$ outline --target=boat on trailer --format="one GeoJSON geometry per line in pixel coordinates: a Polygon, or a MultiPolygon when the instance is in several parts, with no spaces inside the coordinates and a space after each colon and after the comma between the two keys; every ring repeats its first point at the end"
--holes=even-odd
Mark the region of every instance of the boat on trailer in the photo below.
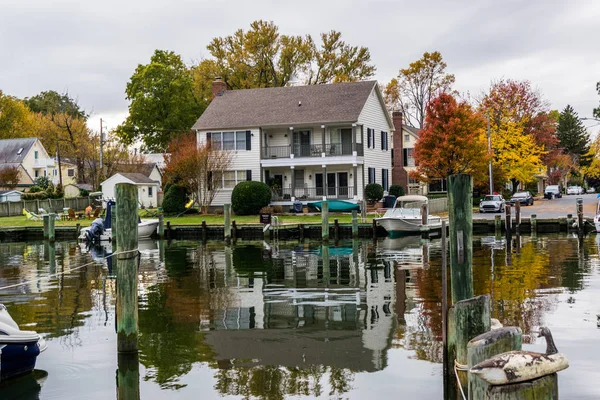
{"type": "Polygon", "coordinates": [[[441,229],[442,221],[441,217],[428,214],[427,210],[424,218],[422,211],[423,209],[428,210],[429,199],[425,196],[415,195],[408,195],[398,197],[395,202],[393,208],[388,209],[382,217],[374,219],[378,225],[382,226],[390,235],[401,233],[418,233],[424,230],[432,230],[441,229]],[[422,222],[425,218],[426,224],[422,222]]]}
{"type": "Polygon", "coordinates": [[[20,375],[31,372],[35,367],[37,356],[47,348],[45,340],[38,334],[34,331],[22,331],[12,318],[3,304],[0,304],[0,381],[20,375]]]}

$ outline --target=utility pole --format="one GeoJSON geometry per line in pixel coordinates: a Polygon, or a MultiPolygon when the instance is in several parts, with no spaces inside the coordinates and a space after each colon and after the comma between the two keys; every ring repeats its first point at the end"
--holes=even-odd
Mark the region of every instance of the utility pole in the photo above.
{"type": "Polygon", "coordinates": [[[61,188],[63,183],[62,176],[62,172],[60,155],[59,146],[59,139],[57,139],[56,142],[56,150],[58,166],[59,178],[59,183],[61,186],[61,188]]]}
{"type": "Polygon", "coordinates": [[[492,152],[491,139],[490,122],[489,113],[487,116],[487,130],[488,146],[488,150],[490,155],[489,168],[489,183],[490,189],[489,194],[491,195],[494,193],[493,186],[492,163],[492,156],[493,154],[492,152]]]}
{"type": "Polygon", "coordinates": [[[102,175],[103,167],[103,146],[105,141],[104,138],[103,125],[103,121],[101,117],[100,119],[100,154],[99,163],[100,175],[102,175]]]}

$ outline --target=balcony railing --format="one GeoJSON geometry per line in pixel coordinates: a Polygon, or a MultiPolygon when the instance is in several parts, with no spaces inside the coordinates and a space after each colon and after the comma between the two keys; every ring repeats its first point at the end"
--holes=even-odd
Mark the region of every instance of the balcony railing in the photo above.
{"type": "Polygon", "coordinates": [[[293,196],[298,200],[321,200],[326,193],[327,199],[353,199],[355,191],[353,187],[341,187],[331,187],[327,188],[317,187],[294,188],[293,192],[291,188],[272,189],[272,201],[290,201],[293,196]]]}
{"type": "MultiPolygon", "coordinates": [[[[324,148],[320,142],[319,144],[303,145],[270,146],[263,147],[263,158],[267,159],[272,158],[289,158],[292,153],[295,158],[304,157],[321,157],[324,152],[326,157],[331,156],[335,156],[352,155],[352,143],[326,143],[324,148]]],[[[357,156],[363,156],[364,154],[363,143],[357,143],[356,146],[357,156]]]]}

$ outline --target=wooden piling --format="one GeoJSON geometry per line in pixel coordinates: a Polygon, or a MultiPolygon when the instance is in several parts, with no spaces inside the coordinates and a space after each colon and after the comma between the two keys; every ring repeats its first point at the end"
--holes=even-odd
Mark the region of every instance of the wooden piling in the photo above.
{"type": "Polygon", "coordinates": [[[352,235],[353,239],[359,238],[358,237],[358,214],[357,210],[352,210],[352,235]]]}
{"type": "Polygon", "coordinates": [[[517,200],[515,203],[515,232],[520,232],[521,216],[521,208],[520,201],[517,200]]]}
{"type": "Polygon", "coordinates": [[[322,207],[321,211],[322,217],[322,241],[328,241],[329,239],[329,211],[328,202],[325,200],[326,201],[322,201],[322,207]]]}
{"type": "Polygon", "coordinates": [[[159,222],[157,231],[159,239],[163,239],[164,237],[164,216],[162,213],[158,215],[158,218],[159,222]]]}
{"type": "Polygon", "coordinates": [[[447,225],[446,221],[442,221],[441,242],[442,259],[441,272],[442,276],[441,280],[442,290],[442,308],[441,312],[442,326],[442,333],[444,368],[444,375],[447,376],[449,371],[448,364],[448,356],[447,339],[448,333],[447,328],[448,298],[447,287],[448,289],[447,278],[447,225]]]}
{"type": "Polygon", "coordinates": [[[449,207],[450,243],[450,260],[452,301],[453,303],[473,297],[472,256],[472,179],[471,175],[464,174],[449,175],[448,182],[449,207]]]}
{"type": "Polygon", "coordinates": [[[234,240],[234,242],[237,238],[237,228],[236,221],[234,220],[232,220],[231,227],[231,232],[232,240],[234,240]]]}
{"type": "Polygon", "coordinates": [[[44,240],[48,240],[49,236],[49,219],[50,221],[49,215],[45,214],[47,215],[43,215],[43,234],[44,240]]]}
{"type": "Polygon", "coordinates": [[[361,203],[361,221],[362,223],[366,223],[367,219],[367,205],[365,200],[362,200],[361,203]]]}
{"type": "Polygon", "coordinates": [[[139,379],[139,361],[137,353],[118,353],[117,384],[117,400],[140,400],[139,379]]]}
{"type": "Polygon", "coordinates": [[[78,221],[78,223],[76,223],[76,236],[79,237],[81,230],[81,225],[78,221]]]}
{"type": "Polygon", "coordinates": [[[334,241],[337,242],[339,241],[339,223],[337,218],[335,219],[334,220],[334,241]]]}
{"type": "Polygon", "coordinates": [[[578,230],[579,234],[583,234],[585,228],[584,224],[583,211],[583,198],[577,198],[576,201],[577,212],[578,226],[578,230]]]}
{"type": "MultiPolygon", "coordinates": [[[[111,232],[116,232],[117,224],[117,209],[116,205],[111,205],[111,232]]],[[[112,235],[112,239],[115,240],[116,240],[116,235],[112,235]]],[[[137,216],[137,212],[136,210],[136,214],[137,216]]]]}
{"type": "Polygon", "coordinates": [[[507,204],[505,206],[505,233],[507,238],[510,238],[512,231],[512,226],[511,228],[512,221],[511,210],[511,206],[507,204]]]}
{"type": "Polygon", "coordinates": [[[207,227],[206,222],[207,221],[203,220],[201,226],[201,230],[202,240],[203,244],[206,244],[207,238],[207,227]]]}
{"type": "Polygon", "coordinates": [[[473,376],[473,385],[469,385],[473,390],[469,394],[469,399],[486,400],[510,400],[533,399],[541,399],[558,400],[558,383],[557,372],[534,380],[506,385],[492,385],[477,376],[473,376]]]}
{"type": "Polygon", "coordinates": [[[55,213],[51,213],[49,214],[48,215],[49,219],[48,224],[48,239],[51,243],[55,241],[55,223],[56,219],[55,218],[56,214],[55,213]]]}
{"type": "Polygon", "coordinates": [[[226,243],[229,243],[231,239],[231,204],[224,204],[224,238],[226,243]]]}
{"type": "Polygon", "coordinates": [[[502,220],[501,215],[495,215],[494,225],[495,229],[495,238],[496,240],[500,240],[501,239],[502,227],[502,220]]]}
{"type": "Polygon", "coordinates": [[[119,353],[132,353],[137,352],[138,328],[138,250],[138,190],[136,185],[125,183],[117,183],[116,190],[117,224],[120,228],[111,232],[116,236],[117,288],[117,347],[119,353]]]}
{"type": "Polygon", "coordinates": [[[537,234],[537,216],[536,214],[532,214],[530,218],[531,232],[533,235],[537,234]]]}

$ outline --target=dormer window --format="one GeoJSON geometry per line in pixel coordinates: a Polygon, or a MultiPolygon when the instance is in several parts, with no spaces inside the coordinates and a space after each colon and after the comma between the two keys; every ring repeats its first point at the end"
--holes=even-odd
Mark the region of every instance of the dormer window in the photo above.
{"type": "Polygon", "coordinates": [[[21,155],[21,154],[24,149],[23,148],[19,148],[18,152],[17,150],[17,155],[21,155]]]}

